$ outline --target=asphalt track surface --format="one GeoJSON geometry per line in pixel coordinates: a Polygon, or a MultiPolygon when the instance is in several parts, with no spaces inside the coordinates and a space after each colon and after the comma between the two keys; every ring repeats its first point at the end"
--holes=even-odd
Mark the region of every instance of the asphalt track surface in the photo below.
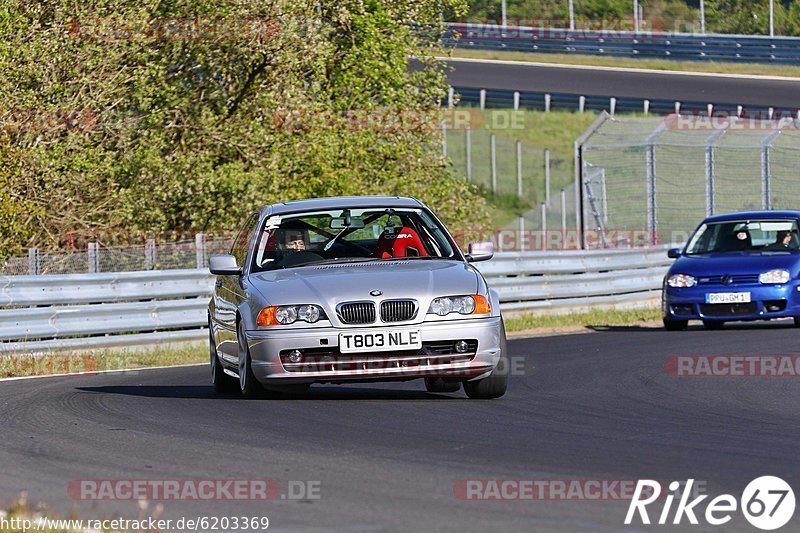
{"type": "Polygon", "coordinates": [[[780,109],[800,109],[800,79],[793,81],[781,79],[760,78],[755,76],[727,77],[708,75],[664,73],[650,71],[636,72],[621,70],[556,66],[539,64],[530,65],[519,62],[481,62],[450,59],[447,65],[452,69],[448,74],[448,82],[455,87],[495,89],[528,92],[560,93],[625,98],[644,98],[654,100],[661,100],[774,107],[780,109]]]}
{"type": "MultiPolygon", "coordinates": [[[[115,513],[134,518],[137,506],[130,502],[75,502],[66,493],[70,479],[276,479],[284,492],[289,480],[319,480],[319,500],[164,502],[165,516],[268,516],[274,531],[621,531],[627,503],[616,501],[465,501],[454,497],[454,482],[466,479],[515,479],[702,480],[709,494],[737,494],[755,477],[773,474],[800,488],[800,378],[679,378],[664,373],[664,362],[671,355],[798,355],[800,331],[790,325],[776,323],[732,326],[720,331],[667,332],[653,328],[613,328],[586,334],[514,340],[508,343],[516,367],[506,397],[491,401],[470,401],[462,394],[426,394],[420,382],[313,387],[305,399],[246,401],[234,395],[216,396],[207,384],[206,366],[1,382],[0,500],[7,504],[25,489],[31,501],[47,501],[55,512],[76,511],[81,518],[99,518],[115,513]]],[[[703,527],[648,527],[638,524],[629,531],[711,530],[703,527]]],[[[738,513],[725,530],[755,531],[738,513]]],[[[797,517],[784,530],[797,530],[797,517]]]]}

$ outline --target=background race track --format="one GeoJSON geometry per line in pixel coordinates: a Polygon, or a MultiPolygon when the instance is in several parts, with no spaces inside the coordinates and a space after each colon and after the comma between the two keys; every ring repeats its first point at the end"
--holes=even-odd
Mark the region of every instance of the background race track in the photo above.
{"type": "MultiPolygon", "coordinates": [[[[728,326],[724,331],[691,330],[671,334],[660,329],[618,328],[588,334],[509,341],[510,350],[522,372],[511,380],[508,395],[497,401],[469,401],[462,394],[427,394],[420,383],[314,387],[305,400],[244,401],[235,396],[215,396],[208,385],[206,366],[111,374],[12,381],[0,384],[4,446],[0,450],[0,499],[7,502],[26,489],[32,501],[45,500],[64,513],[77,504],[67,496],[67,482],[77,479],[265,479],[321,481],[321,499],[313,501],[228,502],[164,502],[167,516],[267,515],[277,531],[612,531],[621,529],[627,505],[623,502],[505,502],[457,500],[452,493],[455,481],[466,479],[702,479],[712,496],[726,491],[738,495],[749,480],[762,475],[779,475],[796,488],[800,485],[800,378],[680,378],[664,374],[664,360],[671,355],[799,355],[798,330],[786,324],[728,326]]],[[[134,502],[77,502],[78,516],[93,519],[116,510],[135,517],[134,502]]],[[[753,531],[739,513],[726,529],[753,531]]]]}
{"type": "Polygon", "coordinates": [[[579,94],[623,98],[644,98],[656,100],[688,101],[763,106],[791,109],[799,108],[797,96],[800,92],[800,79],[765,77],[738,75],[722,75],[655,71],[601,67],[537,64],[509,61],[488,61],[450,58],[447,62],[452,71],[448,75],[448,83],[456,87],[494,89],[526,92],[579,94]]]}

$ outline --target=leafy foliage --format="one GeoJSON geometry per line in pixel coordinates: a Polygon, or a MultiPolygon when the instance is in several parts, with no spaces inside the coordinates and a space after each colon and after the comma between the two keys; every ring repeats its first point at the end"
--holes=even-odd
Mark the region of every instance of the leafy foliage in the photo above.
{"type": "Polygon", "coordinates": [[[267,203],[307,197],[347,194],[397,194],[418,196],[437,210],[449,224],[479,228],[487,223],[485,202],[472,188],[450,177],[439,153],[436,127],[388,127],[387,122],[401,115],[433,116],[446,89],[445,74],[432,57],[435,44],[421,29],[438,26],[443,9],[455,16],[464,10],[460,0],[340,0],[336,2],[304,0],[84,0],[8,0],[0,12],[0,120],[0,256],[26,245],[55,246],[68,231],[117,227],[143,231],[224,229],[238,226],[248,211],[267,203]],[[408,70],[408,57],[416,56],[426,68],[408,70]]]}

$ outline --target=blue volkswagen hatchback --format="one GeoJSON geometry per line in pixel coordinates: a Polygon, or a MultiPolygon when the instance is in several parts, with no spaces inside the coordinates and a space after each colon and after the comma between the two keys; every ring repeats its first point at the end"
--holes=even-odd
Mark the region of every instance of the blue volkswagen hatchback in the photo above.
{"type": "Polygon", "coordinates": [[[673,249],[668,252],[669,257],[676,259],[664,280],[662,295],[663,324],[667,330],[684,330],[690,320],[701,320],[708,329],[721,328],[726,321],[745,320],[763,320],[792,317],[796,326],[800,326],[800,240],[798,236],[799,211],[757,211],[720,215],[705,219],[692,235],[684,249],[673,249]]]}

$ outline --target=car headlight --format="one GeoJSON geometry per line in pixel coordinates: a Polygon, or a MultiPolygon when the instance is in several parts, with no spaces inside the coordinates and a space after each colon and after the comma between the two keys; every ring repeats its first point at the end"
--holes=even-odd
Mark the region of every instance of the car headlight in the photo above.
{"type": "Polygon", "coordinates": [[[668,286],[676,288],[685,288],[692,287],[696,284],[696,280],[693,276],[684,274],[673,274],[668,278],[667,283],[668,286]]]}
{"type": "Polygon", "coordinates": [[[433,300],[429,308],[428,313],[440,316],[445,316],[452,313],[456,313],[464,315],[475,314],[486,314],[491,312],[491,307],[486,297],[479,295],[469,295],[465,296],[440,297],[433,300]]]}
{"type": "Polygon", "coordinates": [[[787,270],[783,269],[775,269],[763,273],[759,275],[759,282],[763,284],[778,284],[787,283],[790,279],[790,274],[787,270]]]}
{"type": "Polygon", "coordinates": [[[308,323],[314,323],[324,316],[324,312],[319,306],[313,305],[291,305],[287,306],[272,306],[263,308],[257,317],[257,326],[267,326],[288,325],[300,321],[304,321],[308,323]]]}

